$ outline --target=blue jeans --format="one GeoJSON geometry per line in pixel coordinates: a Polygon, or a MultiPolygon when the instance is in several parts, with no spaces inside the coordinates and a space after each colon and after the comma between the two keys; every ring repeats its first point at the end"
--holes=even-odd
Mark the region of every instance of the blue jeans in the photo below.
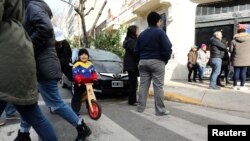
{"type": "MultiPolygon", "coordinates": [[[[56,136],[55,132],[51,124],[45,117],[41,111],[37,103],[30,105],[14,105],[17,110],[20,114],[23,119],[32,126],[39,136],[43,141],[56,141],[58,140],[56,136]]],[[[0,113],[3,111],[6,106],[7,102],[3,101],[0,100],[0,113]]]]}
{"type": "Polygon", "coordinates": [[[211,62],[212,72],[210,76],[210,87],[216,87],[216,84],[217,78],[220,73],[221,69],[222,59],[220,58],[211,58],[211,62]]]}
{"type": "Polygon", "coordinates": [[[16,110],[13,104],[9,103],[8,102],[5,108],[5,112],[7,117],[11,116],[16,113],[16,110]]]}
{"type": "Polygon", "coordinates": [[[199,64],[199,79],[202,80],[204,75],[205,67],[206,66],[200,66],[199,64]]]}
{"type": "MultiPolygon", "coordinates": [[[[57,86],[58,81],[56,80],[48,80],[44,81],[39,81],[38,84],[38,88],[44,101],[48,107],[50,107],[53,112],[57,114],[70,123],[74,126],[76,127],[77,126],[80,119],[67,104],[65,104],[61,97],[58,88],[58,84],[57,86]]],[[[21,127],[27,129],[31,128],[29,127],[31,126],[24,121],[21,122],[21,127]]]]}
{"type": "Polygon", "coordinates": [[[234,67],[234,72],[233,79],[234,83],[233,81],[233,86],[237,86],[237,82],[240,77],[241,84],[240,82],[240,86],[244,86],[246,78],[247,68],[247,66],[243,66],[245,67],[234,67]]]}

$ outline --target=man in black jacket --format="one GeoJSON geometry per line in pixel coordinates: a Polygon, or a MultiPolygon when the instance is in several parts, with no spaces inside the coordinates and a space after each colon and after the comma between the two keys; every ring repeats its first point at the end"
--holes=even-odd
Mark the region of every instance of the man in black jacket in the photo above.
{"type": "Polygon", "coordinates": [[[210,43],[211,63],[212,71],[210,78],[210,84],[209,88],[212,89],[220,89],[220,87],[216,86],[216,84],[217,78],[220,73],[221,69],[222,59],[224,56],[225,51],[226,49],[226,45],[221,41],[222,39],[222,33],[221,31],[217,31],[213,34],[215,35],[210,39],[209,43],[210,43]]]}
{"type": "MultiPolygon", "coordinates": [[[[61,77],[61,69],[59,60],[56,52],[55,45],[55,37],[53,29],[52,22],[51,24],[52,13],[48,5],[42,0],[25,0],[25,16],[24,25],[27,32],[31,38],[34,47],[36,64],[37,68],[38,88],[41,95],[43,99],[46,104],[52,111],[60,116],[71,124],[77,129],[78,133],[77,138],[76,136],[76,141],[83,140],[91,134],[91,130],[73,111],[67,104],[65,104],[60,95],[58,88],[58,81],[61,77]]],[[[20,133],[15,140],[16,141],[23,140],[23,135],[30,130],[30,125],[23,121],[21,123],[21,128],[20,133]]]]}

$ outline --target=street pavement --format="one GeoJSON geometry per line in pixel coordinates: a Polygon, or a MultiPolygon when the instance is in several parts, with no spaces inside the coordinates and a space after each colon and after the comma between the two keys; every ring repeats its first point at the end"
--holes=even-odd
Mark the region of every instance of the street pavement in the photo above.
{"type": "MultiPolygon", "coordinates": [[[[205,81],[201,84],[198,80],[195,84],[195,82],[190,82],[182,80],[178,81],[166,81],[164,87],[164,95],[166,100],[174,101],[192,104],[199,105],[216,108],[235,111],[250,112],[250,83],[248,80],[246,83],[246,87],[249,89],[244,91],[238,90],[233,90],[232,87],[233,87],[231,83],[231,85],[227,85],[219,90],[208,89],[209,85],[209,80],[203,80],[205,81]]],[[[153,91],[152,86],[148,94],[152,95],[153,91]]],[[[223,81],[222,84],[224,84],[223,81]]]]}

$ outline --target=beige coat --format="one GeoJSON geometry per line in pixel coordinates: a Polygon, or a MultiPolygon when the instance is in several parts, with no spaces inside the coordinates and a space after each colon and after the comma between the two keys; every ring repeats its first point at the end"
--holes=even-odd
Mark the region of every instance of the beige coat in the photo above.
{"type": "Polygon", "coordinates": [[[250,66],[250,35],[248,33],[244,32],[243,33],[239,33],[235,35],[233,40],[232,40],[230,48],[232,64],[234,66],[239,66],[237,67],[244,66],[250,66]]]}

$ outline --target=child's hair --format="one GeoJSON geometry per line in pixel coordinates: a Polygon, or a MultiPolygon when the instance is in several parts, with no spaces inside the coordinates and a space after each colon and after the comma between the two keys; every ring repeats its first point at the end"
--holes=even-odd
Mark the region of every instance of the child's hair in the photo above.
{"type": "Polygon", "coordinates": [[[83,49],[80,49],[78,53],[78,57],[79,57],[83,54],[87,54],[89,58],[89,53],[88,52],[85,48],[81,48],[83,49]]]}

